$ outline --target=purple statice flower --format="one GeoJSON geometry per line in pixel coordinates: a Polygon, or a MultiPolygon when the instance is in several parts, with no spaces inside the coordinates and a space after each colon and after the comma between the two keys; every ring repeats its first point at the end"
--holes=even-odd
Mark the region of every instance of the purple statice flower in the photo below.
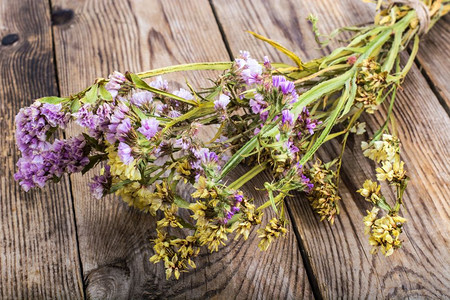
{"type": "Polygon", "coordinates": [[[118,141],[124,142],[127,138],[132,129],[131,122],[132,121],[128,118],[124,118],[121,123],[117,125],[116,132],[116,137],[120,140],[118,141]]]}
{"type": "Polygon", "coordinates": [[[96,115],[92,112],[90,104],[86,104],[81,107],[78,112],[73,114],[73,117],[75,117],[77,123],[81,126],[87,129],[90,135],[96,138],[100,138],[107,129],[110,122],[111,113],[112,109],[110,105],[111,104],[103,103],[97,109],[96,115]]]}
{"type": "Polygon", "coordinates": [[[110,93],[113,99],[115,99],[116,98],[121,87],[125,82],[126,80],[125,76],[121,73],[116,71],[114,71],[114,73],[109,75],[109,82],[105,84],[105,89],[110,93]]]}
{"type": "Polygon", "coordinates": [[[55,127],[60,127],[64,129],[67,123],[69,122],[70,118],[70,114],[67,113],[62,111],[62,105],[60,104],[54,104],[44,103],[40,108],[41,113],[46,119],[50,126],[55,127]]]}
{"type": "Polygon", "coordinates": [[[297,170],[297,173],[301,180],[301,181],[305,186],[305,192],[310,193],[314,185],[308,177],[304,175],[303,170],[303,166],[298,163],[294,166],[297,170]]]}
{"type": "Polygon", "coordinates": [[[242,202],[244,198],[242,194],[238,193],[236,193],[232,196],[234,201],[234,202],[230,208],[230,210],[226,212],[225,217],[223,221],[226,224],[234,215],[240,211],[240,207],[238,205],[242,202]]]}
{"type": "Polygon", "coordinates": [[[110,166],[106,165],[104,169],[104,173],[102,175],[98,175],[94,176],[91,183],[90,184],[90,189],[92,194],[96,199],[100,199],[105,195],[106,195],[109,190],[111,186],[112,177],[110,171],[110,166]]]}
{"type": "Polygon", "coordinates": [[[46,133],[52,127],[47,122],[44,116],[41,115],[39,107],[40,103],[36,102],[29,107],[23,108],[18,113],[15,118],[16,134],[16,144],[24,156],[30,155],[34,152],[44,151],[50,147],[50,143],[46,141],[46,133]]]}
{"type": "Polygon", "coordinates": [[[301,178],[304,185],[305,183],[306,189],[305,187],[305,192],[310,193],[314,187],[314,185],[315,184],[311,183],[311,180],[303,174],[302,173],[301,178]]]}
{"type": "Polygon", "coordinates": [[[215,152],[211,151],[207,148],[201,148],[197,146],[191,146],[188,150],[191,155],[190,161],[190,165],[192,169],[196,171],[197,175],[199,174],[203,174],[204,172],[203,166],[208,167],[219,168],[218,164],[218,160],[219,160],[217,155],[215,152]]]}
{"type": "Polygon", "coordinates": [[[310,134],[312,135],[317,126],[321,124],[323,122],[313,119],[310,118],[310,113],[306,107],[304,107],[301,114],[299,116],[297,122],[299,125],[299,129],[300,129],[298,133],[299,138],[301,137],[302,133],[302,132],[306,131],[310,134]]]}
{"type": "Polygon", "coordinates": [[[247,51],[241,50],[239,51],[240,53],[240,58],[245,59],[243,60],[248,60],[250,57],[250,53],[247,51]]]}
{"type": "Polygon", "coordinates": [[[161,76],[158,76],[154,81],[150,82],[150,86],[157,89],[167,91],[168,89],[168,83],[165,79],[164,81],[161,76]]]}
{"type": "Polygon", "coordinates": [[[285,143],[285,147],[289,150],[288,151],[292,158],[292,155],[293,157],[295,153],[299,152],[299,148],[296,146],[295,145],[292,141],[288,141],[285,143]]]}
{"type": "Polygon", "coordinates": [[[182,88],[181,88],[178,90],[173,92],[174,95],[178,96],[187,100],[193,100],[195,99],[193,95],[188,91],[182,88]]]}
{"type": "Polygon", "coordinates": [[[181,147],[181,149],[186,150],[190,149],[192,145],[190,140],[189,139],[185,137],[181,137],[181,138],[176,140],[174,144],[174,147],[181,147]]]}
{"type": "Polygon", "coordinates": [[[19,182],[20,186],[26,191],[28,191],[36,186],[43,187],[49,178],[49,176],[45,170],[49,168],[45,165],[43,157],[39,155],[35,155],[34,157],[22,157],[18,160],[17,164],[18,170],[14,175],[14,179],[19,182]]]}
{"type": "MultiPolygon", "coordinates": [[[[175,118],[182,115],[181,114],[178,110],[182,107],[183,103],[177,100],[171,99],[169,103],[170,108],[168,114],[167,112],[168,117],[175,118]]],[[[178,90],[173,92],[174,95],[178,96],[187,100],[193,100],[195,99],[192,94],[188,91],[182,88],[178,90]]]]}
{"type": "Polygon", "coordinates": [[[42,105],[39,101],[35,101],[30,107],[22,108],[16,116],[15,120],[16,130],[16,144],[24,156],[30,155],[34,152],[49,150],[50,144],[47,140],[47,132],[53,127],[60,127],[64,128],[70,120],[70,114],[62,110],[62,105],[60,104],[55,105],[46,103],[42,105]]]}
{"type": "Polygon", "coordinates": [[[292,126],[294,123],[294,114],[288,110],[283,110],[282,113],[282,124],[285,125],[292,126]]]}
{"type": "Polygon", "coordinates": [[[172,118],[176,118],[181,116],[182,115],[179,111],[175,110],[173,110],[173,109],[169,111],[167,115],[168,117],[172,118]]]}
{"type": "Polygon", "coordinates": [[[211,151],[207,148],[203,148],[200,150],[201,156],[201,160],[203,164],[214,163],[218,163],[218,159],[219,160],[217,155],[215,152],[211,151]]]}
{"type": "Polygon", "coordinates": [[[291,104],[295,103],[298,99],[298,95],[295,89],[295,86],[293,82],[286,79],[283,75],[277,75],[272,77],[272,83],[274,87],[279,88],[280,88],[282,93],[287,96],[290,96],[292,99],[288,102],[291,104]]]}
{"type": "Polygon", "coordinates": [[[81,106],[78,112],[74,113],[73,116],[75,117],[76,121],[77,124],[90,130],[91,131],[95,131],[97,126],[98,121],[97,120],[97,116],[93,114],[91,110],[91,106],[90,104],[86,104],[82,106],[81,106]]]}
{"type": "Polygon", "coordinates": [[[141,121],[141,127],[137,130],[141,133],[149,140],[155,136],[158,131],[159,125],[160,122],[155,118],[148,118],[150,119],[145,119],[141,121]]]}
{"type": "Polygon", "coordinates": [[[128,165],[132,163],[134,159],[132,156],[132,151],[131,147],[127,144],[123,142],[120,142],[118,148],[118,155],[122,162],[126,165],[128,165]]]}
{"type": "Polygon", "coordinates": [[[284,95],[288,95],[295,91],[295,86],[293,82],[291,81],[286,81],[280,84],[280,86],[281,90],[284,95]]]}
{"type": "Polygon", "coordinates": [[[130,99],[130,103],[138,107],[142,107],[143,105],[147,105],[153,102],[153,95],[151,92],[147,91],[141,91],[143,92],[138,92],[133,94],[130,99]]]}
{"type": "Polygon", "coordinates": [[[238,193],[235,193],[234,196],[235,201],[239,203],[243,201],[244,198],[242,194],[238,193]]]}
{"type": "Polygon", "coordinates": [[[221,111],[226,111],[226,108],[227,106],[230,102],[230,97],[226,95],[222,94],[219,97],[219,99],[214,101],[214,106],[216,110],[221,111]]]}
{"type": "Polygon", "coordinates": [[[261,83],[262,79],[261,75],[262,73],[262,67],[256,60],[251,58],[249,52],[245,51],[240,51],[240,57],[235,60],[235,62],[237,69],[237,73],[246,84],[249,85],[261,83]]]}
{"type": "Polygon", "coordinates": [[[254,99],[250,99],[249,104],[249,105],[251,108],[253,113],[256,113],[254,114],[260,113],[268,106],[267,102],[263,100],[263,96],[262,95],[258,93],[259,94],[255,94],[254,99]]]}
{"type": "Polygon", "coordinates": [[[284,76],[280,75],[277,75],[272,77],[272,83],[274,87],[280,88],[282,92],[284,95],[288,95],[295,91],[295,86],[293,82],[292,81],[288,81],[284,76]]]}
{"type": "Polygon", "coordinates": [[[37,186],[42,188],[47,181],[55,177],[59,178],[65,173],[71,173],[80,172],[89,162],[86,145],[83,135],[64,140],[57,140],[47,149],[32,154],[28,156],[23,156],[17,163],[18,170],[14,177],[20,184],[25,191],[37,186]]]}
{"type": "Polygon", "coordinates": [[[107,141],[112,144],[115,143],[118,138],[117,135],[117,128],[120,123],[127,117],[127,113],[129,112],[129,107],[123,102],[119,101],[117,105],[115,105],[114,109],[110,117],[110,119],[106,136],[107,141]]]}
{"type": "Polygon", "coordinates": [[[249,100],[249,105],[251,108],[253,113],[258,114],[256,113],[260,114],[261,119],[264,123],[266,121],[269,113],[268,109],[267,111],[268,104],[267,102],[263,100],[263,96],[261,94],[257,93],[258,94],[255,94],[254,98],[249,100]]]}
{"type": "Polygon", "coordinates": [[[269,70],[270,70],[272,66],[271,67],[271,63],[268,56],[264,56],[263,60],[264,64],[264,67],[269,70]]]}
{"type": "Polygon", "coordinates": [[[111,104],[106,103],[102,103],[97,109],[96,115],[97,117],[97,130],[101,133],[107,131],[111,119],[111,115],[113,111],[113,107],[111,107],[111,104]]]}
{"type": "Polygon", "coordinates": [[[279,87],[285,82],[286,82],[286,78],[284,76],[280,75],[274,75],[276,76],[272,76],[272,82],[273,86],[278,88],[279,87]]]}
{"type": "Polygon", "coordinates": [[[66,172],[71,173],[75,173],[79,172],[89,163],[89,159],[86,154],[86,142],[83,136],[84,135],[80,135],[66,140],[56,140],[53,145],[51,153],[47,156],[51,163],[50,171],[52,175],[55,175],[59,177],[66,172]]]}

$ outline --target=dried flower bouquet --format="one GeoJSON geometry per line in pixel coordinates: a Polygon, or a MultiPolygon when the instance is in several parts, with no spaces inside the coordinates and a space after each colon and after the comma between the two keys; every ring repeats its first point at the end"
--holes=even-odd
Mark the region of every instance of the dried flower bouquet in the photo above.
{"type": "MultiPolygon", "coordinates": [[[[349,133],[362,134],[365,124],[357,122],[362,113],[374,113],[383,102],[389,102],[386,122],[362,148],[364,155],[377,163],[376,176],[378,181],[386,181],[396,192],[395,204],[390,204],[381,193],[379,183],[368,179],[358,191],[374,207],[363,220],[374,252],[380,249],[387,257],[402,245],[400,237],[405,219],[399,215],[402,204],[402,196],[408,181],[400,155],[400,142],[390,121],[397,90],[412,65],[418,49],[420,36],[450,9],[450,0],[399,1],[386,3],[378,0],[378,10],[383,6],[371,26],[343,28],[334,32],[332,36],[343,30],[355,32],[348,45],[337,49],[327,56],[304,63],[292,52],[275,42],[253,33],[256,37],[269,43],[292,59],[294,66],[272,63],[266,56],[261,64],[244,51],[233,62],[199,63],[169,67],[136,74],[115,72],[107,79],[101,78],[84,90],[68,97],[47,97],[36,100],[31,106],[21,109],[16,118],[16,143],[22,154],[15,177],[26,191],[35,187],[43,187],[48,181],[59,181],[64,173],[86,172],[100,163],[103,167],[91,183],[92,193],[97,199],[114,192],[130,205],[157,216],[153,262],[164,261],[167,278],[179,278],[180,273],[195,265],[193,260],[203,246],[214,252],[231,236],[247,239],[252,227],[262,222],[263,209],[273,209],[278,215],[258,230],[261,249],[266,250],[272,241],[287,233],[284,199],[295,191],[304,192],[321,219],[332,223],[339,212],[338,184],[342,155],[327,164],[313,157],[323,143],[341,135],[343,153],[349,133]],[[186,89],[172,90],[160,75],[172,72],[203,69],[223,70],[222,75],[215,79],[211,87],[196,91],[189,84],[186,89]],[[265,169],[273,178],[263,186],[268,196],[267,202],[258,207],[241,191],[241,187],[265,169]],[[54,137],[57,128],[65,129],[71,121],[84,128],[84,134],[60,140],[54,137]],[[253,167],[248,172],[230,184],[224,177],[242,162],[253,167]],[[412,48],[408,62],[401,68],[399,54],[412,41],[412,48]],[[207,140],[199,133],[204,128],[214,129],[215,134],[207,140]],[[182,197],[180,190],[193,189],[190,197],[182,197]],[[157,77],[148,83],[143,79],[157,77]]],[[[320,40],[314,17],[310,17],[316,36],[320,40]]]]}

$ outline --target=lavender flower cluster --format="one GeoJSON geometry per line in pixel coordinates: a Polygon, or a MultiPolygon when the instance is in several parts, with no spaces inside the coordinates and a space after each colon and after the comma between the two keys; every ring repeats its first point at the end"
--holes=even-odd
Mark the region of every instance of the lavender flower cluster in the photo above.
{"type": "Polygon", "coordinates": [[[21,109],[16,118],[16,140],[18,148],[22,153],[22,157],[17,161],[18,171],[14,176],[19,182],[23,189],[27,191],[36,186],[42,187],[51,179],[57,180],[65,173],[73,173],[81,171],[88,162],[86,143],[82,135],[65,140],[61,140],[57,139],[52,142],[49,141],[49,135],[58,128],[65,128],[72,116],[63,108],[62,104],[57,104],[41,103],[37,101],[29,107],[21,109]]]}

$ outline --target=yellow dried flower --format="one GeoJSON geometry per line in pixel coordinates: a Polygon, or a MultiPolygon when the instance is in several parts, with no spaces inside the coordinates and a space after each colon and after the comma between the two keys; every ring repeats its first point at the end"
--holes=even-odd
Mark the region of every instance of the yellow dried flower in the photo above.
{"type": "Polygon", "coordinates": [[[197,220],[197,225],[205,225],[207,222],[206,217],[205,219],[207,207],[203,202],[198,201],[195,203],[193,203],[189,205],[189,209],[194,213],[190,216],[194,219],[197,220]]]}
{"type": "Polygon", "coordinates": [[[309,171],[311,179],[311,182],[314,186],[311,191],[307,196],[314,211],[321,217],[320,221],[327,219],[332,225],[334,222],[335,216],[340,213],[338,203],[341,199],[338,194],[336,186],[334,183],[335,177],[335,173],[324,165],[318,160],[317,160],[309,171]]]}
{"type": "Polygon", "coordinates": [[[266,226],[266,227],[258,230],[259,236],[261,239],[260,243],[258,245],[259,248],[264,251],[267,250],[273,240],[281,236],[285,236],[287,232],[287,230],[283,225],[281,221],[276,218],[272,218],[269,222],[266,226]]]}
{"type": "Polygon", "coordinates": [[[372,144],[362,141],[361,146],[364,156],[365,156],[377,162],[384,161],[394,161],[398,157],[400,149],[399,147],[400,145],[398,138],[394,136],[383,133],[382,140],[373,142],[372,144]]]}
{"type": "Polygon", "coordinates": [[[183,160],[179,162],[178,161],[176,167],[176,171],[180,174],[187,176],[191,175],[191,169],[192,169],[188,161],[187,160],[183,160]]]}
{"type": "Polygon", "coordinates": [[[406,176],[406,172],[404,170],[404,163],[403,161],[395,160],[392,164],[390,161],[386,161],[382,163],[382,167],[376,169],[377,174],[377,178],[379,181],[383,181],[388,180],[386,181],[398,183],[402,181],[405,177],[406,176]]]}
{"type": "Polygon", "coordinates": [[[366,225],[365,232],[366,234],[370,234],[369,240],[369,244],[373,246],[371,253],[376,253],[379,248],[385,256],[389,256],[393,254],[394,250],[400,248],[402,243],[399,239],[400,234],[402,231],[402,227],[406,220],[405,218],[401,217],[396,214],[390,215],[388,214],[378,219],[377,220],[378,209],[374,208],[371,212],[368,212],[368,214],[364,219],[365,227],[366,225]]]}
{"type": "Polygon", "coordinates": [[[227,235],[231,230],[222,224],[218,225],[209,223],[198,227],[195,236],[199,241],[201,246],[206,245],[211,252],[218,251],[218,247],[221,245],[225,245],[224,241],[228,240],[227,235]]]}
{"type": "Polygon", "coordinates": [[[173,275],[177,280],[179,277],[181,272],[186,272],[188,265],[194,268],[196,267],[191,258],[198,255],[200,249],[195,245],[197,241],[193,236],[189,236],[184,239],[170,239],[167,233],[157,229],[158,237],[153,241],[154,245],[153,247],[155,254],[150,258],[150,262],[157,263],[162,260],[166,270],[166,278],[168,279],[173,275]]]}
{"type": "Polygon", "coordinates": [[[355,133],[357,135],[361,135],[365,133],[366,131],[366,123],[364,122],[359,123],[358,121],[351,129],[350,127],[350,131],[351,133],[355,133]]]}
{"type": "Polygon", "coordinates": [[[183,226],[180,222],[178,217],[177,216],[178,208],[176,205],[172,204],[170,208],[165,210],[164,213],[164,218],[163,218],[157,222],[157,226],[160,228],[161,227],[168,227],[168,226],[172,227],[176,227],[183,228],[183,226]]]}
{"type": "Polygon", "coordinates": [[[366,200],[374,203],[378,203],[377,202],[380,196],[380,191],[381,187],[377,183],[370,180],[366,180],[363,185],[363,188],[362,188],[356,191],[362,195],[362,196],[366,198],[366,200]]]}
{"type": "Polygon", "coordinates": [[[208,186],[208,182],[207,182],[205,177],[201,176],[200,176],[197,183],[193,186],[198,190],[190,195],[194,198],[216,198],[217,196],[217,192],[213,189],[209,189],[208,186]]]}

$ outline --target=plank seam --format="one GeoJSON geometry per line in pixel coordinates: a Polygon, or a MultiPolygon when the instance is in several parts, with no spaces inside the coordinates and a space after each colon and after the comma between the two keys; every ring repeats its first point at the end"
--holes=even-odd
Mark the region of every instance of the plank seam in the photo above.
{"type": "MultiPolygon", "coordinates": [[[[79,263],[79,269],[82,287],[83,299],[87,299],[86,296],[86,283],[85,283],[83,267],[80,251],[77,223],[76,218],[76,214],[74,202],[74,197],[72,188],[72,184],[70,176],[67,176],[68,180],[69,190],[71,201],[71,207],[73,215],[74,226],[75,234],[75,239],[77,250],[77,255],[79,263]]],[[[53,24],[51,19],[53,14],[53,9],[52,0],[48,0],[50,16],[51,24],[50,24],[52,44],[53,64],[56,83],[57,91],[59,97],[61,96],[61,92],[59,76],[57,64],[56,50],[55,41],[55,37],[53,24]]],[[[63,137],[66,138],[65,132],[63,132],[63,137]]]]}
{"type": "Polygon", "coordinates": [[[209,0],[209,3],[217,25],[221,35],[223,41],[230,59],[232,62],[234,59],[234,57],[230,46],[223,27],[217,14],[214,4],[212,0],[209,0]]]}
{"type": "Polygon", "coordinates": [[[297,241],[300,252],[307,276],[309,284],[310,284],[314,298],[318,300],[322,300],[323,298],[322,294],[321,294],[317,278],[314,274],[312,267],[311,261],[307,253],[307,251],[302,238],[294,221],[294,217],[289,204],[285,202],[287,212],[292,223],[292,227],[297,241]]]}
{"type": "MultiPolygon", "coordinates": [[[[431,90],[438,100],[448,115],[450,116],[450,109],[445,100],[441,94],[431,78],[424,67],[423,66],[417,56],[414,60],[415,64],[426,81],[431,90]]],[[[412,49],[408,48],[408,53],[411,54],[411,50],[412,49]]]]}

